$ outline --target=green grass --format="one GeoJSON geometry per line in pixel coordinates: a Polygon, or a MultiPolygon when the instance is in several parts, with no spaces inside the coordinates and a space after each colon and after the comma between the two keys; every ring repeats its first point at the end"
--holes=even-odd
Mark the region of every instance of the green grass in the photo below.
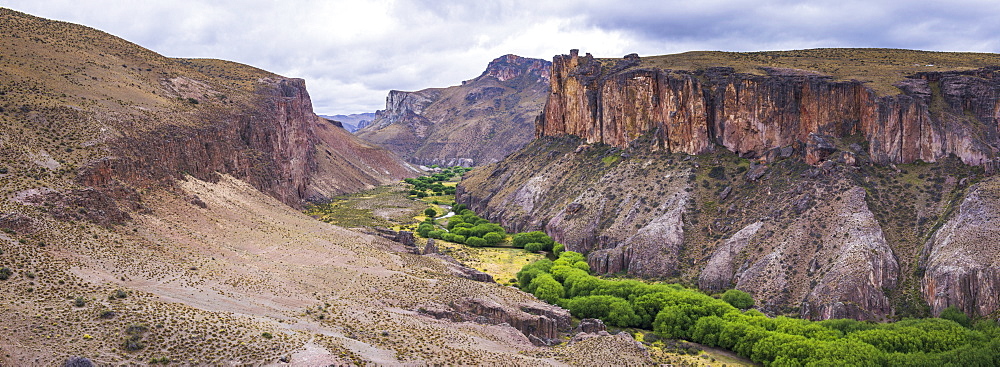
{"type": "Polygon", "coordinates": [[[403,184],[393,184],[358,193],[339,196],[334,198],[328,203],[310,205],[305,209],[306,214],[325,222],[348,228],[361,227],[374,227],[378,226],[396,229],[401,229],[418,222],[423,218],[422,211],[429,206],[422,201],[410,200],[403,184]]]}
{"type": "Polygon", "coordinates": [[[449,255],[466,265],[491,275],[497,283],[504,285],[514,285],[510,281],[515,278],[515,274],[525,265],[544,258],[544,254],[530,253],[521,249],[510,247],[490,247],[476,248],[441,240],[434,240],[441,252],[449,255]]]}

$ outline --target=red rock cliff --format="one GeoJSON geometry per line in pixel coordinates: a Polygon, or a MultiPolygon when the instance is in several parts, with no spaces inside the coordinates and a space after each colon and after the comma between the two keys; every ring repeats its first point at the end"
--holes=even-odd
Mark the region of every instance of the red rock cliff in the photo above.
{"type": "MultiPolygon", "coordinates": [[[[691,71],[638,68],[640,58],[634,54],[609,65],[572,49],[571,54],[554,56],[550,82],[551,88],[544,112],[536,124],[536,136],[576,135],[588,140],[625,148],[643,134],[653,133],[658,148],[692,154],[704,153],[719,145],[746,156],[760,156],[774,148],[805,145],[813,133],[839,137],[860,134],[870,143],[868,149],[874,160],[881,163],[933,162],[954,153],[967,164],[982,165],[991,160],[997,153],[997,125],[1000,120],[1000,86],[999,67],[965,71],[917,73],[897,85],[903,93],[893,96],[879,96],[860,81],[834,81],[827,76],[766,68],[767,76],[735,73],[732,68],[720,67],[691,71]]],[[[812,157],[811,164],[822,157],[812,157]]]]}

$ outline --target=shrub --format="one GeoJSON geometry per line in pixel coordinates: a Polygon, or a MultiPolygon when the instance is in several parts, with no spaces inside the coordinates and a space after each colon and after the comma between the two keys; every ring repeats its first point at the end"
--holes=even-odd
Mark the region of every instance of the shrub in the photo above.
{"type": "Polygon", "coordinates": [[[86,305],[86,301],[84,297],[80,296],[77,296],[74,300],[74,301],[73,305],[76,307],[83,307],[86,305]]]}
{"type": "Polygon", "coordinates": [[[538,298],[550,303],[554,303],[564,296],[564,286],[558,282],[549,274],[543,273],[533,279],[529,285],[528,289],[538,298]]]}
{"type": "Polygon", "coordinates": [[[730,289],[725,292],[722,296],[722,300],[739,309],[748,309],[754,306],[754,301],[752,296],[745,292],[735,289],[730,289]]]}
{"type": "Polygon", "coordinates": [[[264,332],[260,335],[265,339],[272,339],[273,337],[273,335],[269,332],[264,332]]]}
{"type": "Polygon", "coordinates": [[[424,214],[428,217],[436,217],[437,215],[437,211],[432,208],[427,208],[426,210],[425,208],[424,214]]]}
{"type": "Polygon", "coordinates": [[[484,247],[487,245],[487,241],[485,239],[478,237],[473,237],[475,236],[471,237],[466,238],[466,244],[473,247],[484,247]]]}
{"type": "Polygon", "coordinates": [[[491,246],[495,246],[499,245],[504,242],[505,238],[502,234],[495,232],[489,232],[491,233],[486,233],[483,237],[487,244],[491,246]]]}
{"type": "Polygon", "coordinates": [[[465,244],[466,242],[466,237],[462,235],[456,235],[458,234],[454,235],[451,242],[459,243],[461,244],[465,244]]]}
{"type": "MultiPolygon", "coordinates": [[[[553,247],[552,252],[554,256],[559,257],[564,250],[565,252],[565,247],[563,244],[559,243],[554,243],[553,247]]],[[[588,270],[589,272],[589,268],[588,266],[588,270]]]]}
{"type": "Polygon", "coordinates": [[[418,226],[417,233],[422,237],[423,237],[427,238],[430,231],[434,230],[434,225],[429,223],[426,222],[422,223],[418,226]]]}
{"type": "Polygon", "coordinates": [[[526,243],[528,244],[524,245],[524,249],[529,252],[538,252],[543,250],[544,246],[542,243],[534,242],[530,243],[526,243]]]}
{"type": "Polygon", "coordinates": [[[523,248],[529,243],[539,243],[543,245],[542,250],[551,250],[554,243],[551,237],[550,237],[541,231],[531,231],[533,232],[518,233],[513,236],[512,241],[514,247],[523,248]]]}
{"type": "Polygon", "coordinates": [[[970,320],[968,316],[964,313],[954,306],[949,306],[942,311],[939,317],[942,319],[950,320],[955,322],[965,327],[970,327],[970,320]]]}
{"type": "Polygon", "coordinates": [[[1,269],[0,267],[0,280],[6,280],[13,274],[12,270],[6,267],[2,267],[1,269]]]}
{"type": "Polygon", "coordinates": [[[125,350],[130,351],[135,351],[143,349],[145,346],[140,335],[131,335],[124,341],[122,345],[125,350]]]}

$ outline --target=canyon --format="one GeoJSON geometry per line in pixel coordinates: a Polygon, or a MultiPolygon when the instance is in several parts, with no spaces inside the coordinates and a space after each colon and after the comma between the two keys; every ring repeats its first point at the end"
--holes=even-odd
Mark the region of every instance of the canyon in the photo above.
{"type": "Polygon", "coordinates": [[[486,360],[515,365],[592,364],[617,358],[649,361],[633,340],[608,336],[555,349],[542,346],[570,331],[569,314],[512,287],[456,275],[476,273],[451,259],[417,254],[402,243],[324,223],[304,214],[301,208],[339,195],[369,189],[423,173],[392,152],[364,141],[315,114],[304,81],[223,60],[168,58],[109,34],[83,26],[44,19],[0,7],[0,219],[0,314],[5,318],[0,354],[1,365],[209,364],[214,365],[249,364],[335,365],[432,363],[474,364],[486,360]],[[576,353],[596,343],[630,352],[622,356],[576,353]]]}

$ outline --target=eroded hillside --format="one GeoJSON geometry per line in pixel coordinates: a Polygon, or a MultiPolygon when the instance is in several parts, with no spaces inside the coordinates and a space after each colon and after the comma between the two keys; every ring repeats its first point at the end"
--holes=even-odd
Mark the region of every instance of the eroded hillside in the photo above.
{"type": "Polygon", "coordinates": [[[391,91],[386,101],[386,109],[378,112],[371,124],[356,132],[358,136],[393,151],[413,163],[425,165],[435,164],[448,166],[457,165],[471,166],[495,162],[531,141],[535,119],[541,111],[548,91],[550,63],[544,60],[525,58],[514,55],[506,55],[492,61],[482,75],[459,86],[426,89],[414,92],[391,91]]]}

